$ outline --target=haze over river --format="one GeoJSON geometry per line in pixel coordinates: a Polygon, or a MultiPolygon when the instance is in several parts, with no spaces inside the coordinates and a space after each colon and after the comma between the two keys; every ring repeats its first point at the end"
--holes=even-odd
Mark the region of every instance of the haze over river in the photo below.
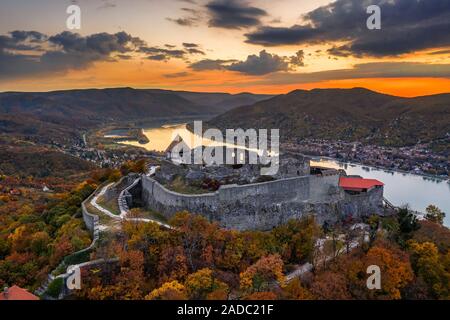
{"type": "MultiPolygon", "coordinates": [[[[317,159],[312,161],[312,164],[327,167],[339,169],[344,169],[348,175],[358,175],[379,180],[385,184],[384,193],[386,198],[395,205],[400,206],[408,204],[414,211],[425,212],[426,207],[431,204],[435,205],[446,213],[445,225],[450,227],[450,183],[443,180],[406,173],[389,171],[355,164],[345,163],[341,163],[337,161],[328,159],[317,159]]],[[[144,133],[151,142],[143,145],[136,141],[127,141],[122,143],[145,148],[151,151],[165,151],[177,134],[181,136],[186,143],[193,141],[193,133],[186,129],[186,124],[177,124],[173,125],[166,125],[156,128],[144,129],[144,133]]]]}

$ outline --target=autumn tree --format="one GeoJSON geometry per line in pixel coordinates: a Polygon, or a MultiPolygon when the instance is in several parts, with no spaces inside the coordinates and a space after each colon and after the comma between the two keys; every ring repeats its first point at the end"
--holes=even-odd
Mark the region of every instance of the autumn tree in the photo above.
{"type": "Polygon", "coordinates": [[[283,272],[283,261],[280,256],[280,255],[276,254],[263,257],[240,274],[240,287],[243,292],[254,292],[265,291],[273,285],[280,284],[278,285],[284,286],[285,280],[283,272]]]}
{"type": "Polygon", "coordinates": [[[426,213],[425,218],[430,221],[438,224],[443,225],[444,219],[446,215],[446,214],[437,207],[433,205],[429,205],[426,209],[426,213]]]}
{"type": "Polygon", "coordinates": [[[187,300],[186,292],[186,288],[176,280],[173,281],[164,283],[160,288],[154,290],[148,294],[145,298],[147,300],[187,300]]]}
{"type": "Polygon", "coordinates": [[[122,164],[120,171],[123,176],[125,176],[132,172],[135,173],[146,173],[147,171],[147,162],[144,158],[136,161],[128,161],[122,164]]]}
{"type": "Polygon", "coordinates": [[[345,276],[341,273],[330,271],[325,271],[320,273],[315,277],[312,285],[310,289],[311,293],[316,299],[325,300],[347,300],[352,298],[352,297],[349,291],[349,283],[345,276]]]}
{"type": "Polygon", "coordinates": [[[164,247],[166,247],[170,239],[169,231],[165,230],[155,223],[146,223],[140,222],[126,221],[122,223],[122,229],[125,235],[128,247],[132,249],[141,251],[144,256],[144,261],[146,273],[150,274],[157,275],[156,269],[157,270],[161,255],[164,247]]]}
{"type": "MultiPolygon", "coordinates": [[[[115,248],[116,253],[119,258],[118,269],[112,270],[110,277],[104,277],[100,270],[97,271],[91,270],[92,278],[88,274],[84,280],[87,284],[83,292],[78,294],[82,296],[85,295],[88,299],[97,300],[107,300],[111,299],[116,300],[136,300],[144,298],[144,293],[147,289],[145,285],[146,283],[144,273],[143,260],[143,256],[140,251],[132,250],[127,251],[116,245],[115,248]],[[95,276],[97,275],[95,274],[102,275],[102,277],[95,276]]],[[[102,266],[99,268],[103,268],[106,266],[102,266]]]]}
{"type": "Polygon", "coordinates": [[[371,248],[363,259],[363,264],[365,268],[372,265],[380,266],[382,283],[380,290],[371,290],[368,295],[369,298],[377,298],[398,299],[402,299],[401,291],[413,280],[414,276],[409,260],[408,255],[396,248],[378,245],[371,248]]]}
{"type": "Polygon", "coordinates": [[[277,295],[273,292],[267,291],[265,292],[255,292],[245,297],[244,296],[244,300],[264,301],[265,300],[275,300],[277,299],[277,295]]]}
{"type": "Polygon", "coordinates": [[[446,227],[427,220],[422,220],[424,221],[420,221],[420,229],[414,232],[412,240],[413,240],[419,243],[426,242],[431,242],[435,244],[438,248],[440,253],[444,254],[450,251],[450,229],[446,227]]]}
{"type": "Polygon", "coordinates": [[[408,248],[411,253],[411,259],[413,267],[417,276],[422,279],[427,284],[429,291],[435,299],[450,299],[450,257],[449,253],[445,254],[440,254],[438,248],[434,243],[428,242],[419,243],[415,241],[411,240],[408,243],[408,248]]]}
{"type": "Polygon", "coordinates": [[[168,245],[162,250],[158,266],[159,282],[168,282],[174,280],[183,281],[188,274],[188,270],[187,259],[182,246],[172,246],[168,245]]]}
{"type": "Polygon", "coordinates": [[[312,294],[306,287],[302,285],[301,279],[297,277],[292,280],[283,288],[282,297],[283,299],[290,300],[310,300],[314,299],[312,294]]]}
{"type": "Polygon", "coordinates": [[[314,216],[308,216],[299,220],[291,220],[286,224],[278,227],[273,230],[274,237],[277,239],[283,257],[287,262],[296,263],[302,262],[308,260],[310,260],[317,240],[321,231],[315,220],[314,216]]]}
{"type": "Polygon", "coordinates": [[[182,212],[177,214],[169,223],[173,226],[177,228],[177,233],[178,239],[182,244],[189,267],[192,270],[196,270],[201,261],[201,257],[205,249],[208,245],[208,240],[211,240],[215,237],[211,236],[219,229],[217,224],[212,224],[203,217],[199,215],[192,215],[186,212],[182,212]]]}
{"type": "Polygon", "coordinates": [[[188,276],[185,282],[185,286],[188,294],[191,299],[204,299],[210,294],[217,290],[216,295],[218,295],[218,292],[228,292],[228,286],[224,283],[218,280],[213,277],[213,270],[206,268],[198,271],[188,276]]]}

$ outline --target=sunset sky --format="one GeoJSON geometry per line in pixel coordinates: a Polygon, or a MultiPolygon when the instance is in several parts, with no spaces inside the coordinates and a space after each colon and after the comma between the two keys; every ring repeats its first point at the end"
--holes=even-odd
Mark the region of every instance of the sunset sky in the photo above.
{"type": "Polygon", "coordinates": [[[43,91],[79,88],[130,87],[201,91],[272,93],[285,93],[296,89],[365,87],[373,90],[403,96],[412,96],[450,92],[450,0],[248,0],[76,0],[2,0],[0,4],[0,91],[43,91]],[[66,28],[67,6],[75,4],[81,8],[81,30],[70,30],[66,28]],[[367,7],[374,4],[381,7],[381,30],[370,30],[366,28],[367,7]]]}

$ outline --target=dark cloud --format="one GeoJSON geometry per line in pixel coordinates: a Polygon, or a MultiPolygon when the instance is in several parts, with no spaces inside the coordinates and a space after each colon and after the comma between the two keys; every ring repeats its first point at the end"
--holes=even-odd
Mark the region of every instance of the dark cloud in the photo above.
{"type": "Polygon", "coordinates": [[[141,47],[139,51],[143,53],[148,54],[148,59],[160,61],[163,60],[167,61],[173,58],[178,59],[184,59],[186,56],[188,52],[184,50],[178,49],[167,49],[156,47],[149,47],[143,46],[145,47],[141,47]]]}
{"type": "Polygon", "coordinates": [[[201,20],[201,12],[198,10],[190,8],[181,8],[181,10],[187,14],[186,16],[177,18],[169,18],[171,17],[166,18],[167,20],[175,23],[181,26],[189,27],[193,27],[198,26],[198,25],[201,20]]]}
{"type": "Polygon", "coordinates": [[[192,43],[183,43],[182,45],[186,48],[198,48],[199,46],[198,44],[192,43]]]}
{"type": "Polygon", "coordinates": [[[197,71],[212,70],[226,70],[238,72],[249,75],[263,75],[276,72],[289,71],[299,66],[303,66],[304,55],[303,51],[298,51],[295,56],[287,57],[269,53],[264,50],[257,55],[249,55],[246,60],[242,61],[230,60],[213,60],[207,59],[196,62],[190,65],[190,68],[197,71]]]}
{"type": "Polygon", "coordinates": [[[302,50],[298,50],[300,51],[297,51],[295,56],[290,57],[290,64],[294,66],[304,66],[304,51],[302,50]]]}
{"type": "Polygon", "coordinates": [[[195,48],[190,48],[185,50],[190,54],[196,54],[205,55],[207,54],[203,51],[195,48]]]}
{"type": "Polygon", "coordinates": [[[336,47],[338,46],[334,46],[326,51],[330,55],[337,57],[348,57],[352,55],[352,53],[348,50],[346,46],[342,46],[336,47]]]}
{"type": "Polygon", "coordinates": [[[142,40],[132,36],[124,32],[120,32],[115,34],[101,33],[95,34],[85,37],[75,33],[65,31],[49,38],[49,42],[60,46],[65,53],[74,53],[79,52],[102,56],[107,56],[114,52],[124,53],[132,51],[146,43],[142,40]]]}
{"type": "Polygon", "coordinates": [[[219,60],[205,59],[193,63],[189,66],[192,70],[197,71],[219,70],[223,70],[226,68],[226,64],[233,63],[231,62],[236,62],[236,60],[219,60]]]}
{"type": "Polygon", "coordinates": [[[431,55],[437,55],[450,54],[450,49],[446,49],[444,50],[440,50],[429,53],[431,55]]]}
{"type": "Polygon", "coordinates": [[[167,55],[163,54],[157,54],[149,56],[148,55],[147,59],[157,61],[167,61],[168,59],[167,55]]]}
{"type": "Polygon", "coordinates": [[[145,45],[145,42],[124,32],[120,32],[115,34],[101,33],[91,35],[86,37],[70,32],[65,32],[49,37],[36,31],[15,31],[5,35],[0,35],[0,74],[0,78],[10,78],[57,72],[64,72],[70,69],[82,69],[88,67],[93,63],[99,61],[115,61],[115,58],[126,59],[127,53],[136,52],[139,46],[145,45]],[[30,50],[30,54],[24,54],[20,52],[26,50],[30,50]]]}
{"type": "Polygon", "coordinates": [[[393,56],[429,48],[450,46],[450,1],[446,0],[374,0],[370,1],[352,0],[338,0],[330,4],[316,9],[304,15],[305,24],[285,28],[279,27],[262,27],[254,32],[246,34],[248,43],[269,46],[334,42],[345,42],[345,44],[331,49],[328,53],[340,56],[346,56],[350,55],[361,56],[367,55],[374,56],[393,56]],[[366,11],[369,5],[379,5],[381,9],[382,23],[382,30],[367,30],[366,21],[369,16],[366,11]]]}
{"type": "Polygon", "coordinates": [[[191,54],[195,54],[206,55],[206,53],[198,48],[200,47],[198,44],[194,43],[182,43],[183,47],[185,48],[187,52],[191,54]]]}
{"type": "Polygon", "coordinates": [[[101,1],[102,3],[97,9],[101,10],[105,9],[109,9],[117,7],[117,4],[113,1],[107,0],[103,0],[101,1]]]}
{"type": "Polygon", "coordinates": [[[47,39],[47,36],[39,32],[33,31],[14,31],[10,33],[12,39],[13,39],[17,41],[24,41],[28,40],[31,42],[36,42],[41,43],[47,39]]]}
{"type": "Polygon", "coordinates": [[[306,73],[275,73],[252,84],[280,84],[285,85],[289,84],[306,83],[335,80],[353,79],[374,78],[398,78],[407,77],[416,78],[425,77],[450,78],[450,64],[431,64],[415,62],[375,62],[369,63],[356,64],[353,68],[306,73]]]}
{"type": "Polygon", "coordinates": [[[277,55],[273,55],[263,50],[257,55],[252,55],[248,56],[246,60],[231,64],[227,69],[231,71],[235,71],[251,75],[262,75],[279,71],[289,71],[289,62],[284,58],[277,55]]]}
{"type": "Polygon", "coordinates": [[[17,50],[21,51],[34,50],[41,50],[41,44],[45,42],[47,38],[44,34],[34,31],[14,31],[6,35],[0,35],[0,51],[5,50],[3,49],[10,50],[17,50]]]}
{"type": "Polygon", "coordinates": [[[191,17],[185,17],[183,18],[166,18],[167,20],[175,23],[181,26],[185,26],[190,27],[197,26],[198,20],[198,19],[191,17]]]}
{"type": "Polygon", "coordinates": [[[237,29],[255,26],[259,25],[261,17],[267,16],[267,12],[259,8],[249,5],[246,1],[230,0],[215,0],[208,3],[206,7],[210,15],[209,26],[214,27],[232,29],[237,29]]]}
{"type": "Polygon", "coordinates": [[[131,55],[119,54],[114,57],[124,60],[129,60],[133,58],[131,55]]]}
{"type": "Polygon", "coordinates": [[[170,79],[181,78],[186,77],[190,75],[190,73],[186,72],[179,72],[177,73],[165,74],[164,77],[170,79]]]}
{"type": "Polygon", "coordinates": [[[113,62],[119,60],[129,60],[138,55],[144,55],[147,59],[155,61],[167,61],[171,59],[186,59],[191,55],[205,54],[191,43],[180,49],[170,45],[163,48],[148,46],[146,42],[125,32],[119,32],[114,34],[100,33],[84,36],[67,31],[51,36],[33,31],[14,31],[4,35],[0,35],[0,79],[6,79],[52,73],[63,73],[71,69],[81,69],[89,67],[94,63],[102,61],[113,62]]]}

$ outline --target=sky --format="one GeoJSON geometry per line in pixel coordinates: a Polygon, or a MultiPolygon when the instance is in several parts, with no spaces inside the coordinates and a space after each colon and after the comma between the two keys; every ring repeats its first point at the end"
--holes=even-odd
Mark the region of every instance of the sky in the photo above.
{"type": "Polygon", "coordinates": [[[127,87],[234,93],[245,92],[279,94],[297,89],[365,87],[380,92],[401,96],[416,96],[450,92],[450,0],[159,0],[1,0],[0,5],[0,91],[44,91],[85,88],[127,87]],[[372,5],[380,6],[381,29],[367,29],[367,8],[372,5]],[[81,11],[81,29],[68,29],[66,22],[70,15],[66,11],[70,5],[77,5],[81,11]]]}

